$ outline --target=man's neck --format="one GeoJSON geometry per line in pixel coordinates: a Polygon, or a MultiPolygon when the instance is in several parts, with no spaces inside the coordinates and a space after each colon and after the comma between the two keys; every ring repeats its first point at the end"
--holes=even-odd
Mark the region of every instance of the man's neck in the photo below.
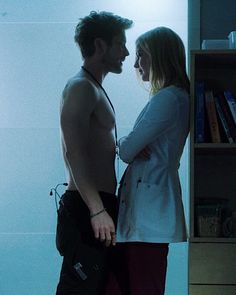
{"type": "Polygon", "coordinates": [[[83,65],[83,66],[88,72],[92,74],[97,81],[98,81],[101,85],[107,73],[106,71],[105,73],[103,66],[101,64],[97,63],[93,63],[87,62],[85,61],[83,65]]]}

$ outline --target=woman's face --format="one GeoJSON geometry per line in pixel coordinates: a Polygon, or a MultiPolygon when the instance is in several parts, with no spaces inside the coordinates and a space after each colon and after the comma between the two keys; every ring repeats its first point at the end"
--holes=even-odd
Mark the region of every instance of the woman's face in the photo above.
{"type": "Polygon", "coordinates": [[[149,54],[145,51],[139,47],[137,47],[136,50],[136,59],[134,65],[134,67],[138,70],[141,77],[143,81],[149,81],[150,71],[151,63],[151,59],[149,54]]]}

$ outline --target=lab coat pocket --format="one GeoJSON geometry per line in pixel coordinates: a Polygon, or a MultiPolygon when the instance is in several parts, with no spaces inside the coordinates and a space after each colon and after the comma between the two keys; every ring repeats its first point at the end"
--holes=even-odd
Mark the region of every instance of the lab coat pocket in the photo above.
{"type": "Polygon", "coordinates": [[[142,182],[138,184],[135,199],[136,206],[137,227],[141,229],[146,232],[163,234],[165,231],[166,223],[168,223],[169,214],[168,193],[168,188],[159,187],[158,185],[154,184],[144,183],[142,182]]]}

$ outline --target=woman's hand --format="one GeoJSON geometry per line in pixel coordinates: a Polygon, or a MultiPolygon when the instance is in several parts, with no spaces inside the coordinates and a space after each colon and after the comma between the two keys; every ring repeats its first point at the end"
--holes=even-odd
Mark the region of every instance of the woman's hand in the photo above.
{"type": "Polygon", "coordinates": [[[138,153],[135,158],[146,160],[149,160],[150,158],[151,152],[149,148],[147,147],[146,147],[138,153]]]}

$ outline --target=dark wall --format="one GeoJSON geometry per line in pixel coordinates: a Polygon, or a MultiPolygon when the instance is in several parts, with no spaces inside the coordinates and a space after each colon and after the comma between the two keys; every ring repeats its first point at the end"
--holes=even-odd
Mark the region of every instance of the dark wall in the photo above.
{"type": "Polygon", "coordinates": [[[201,42],[205,39],[227,39],[228,35],[231,31],[236,31],[236,0],[201,0],[200,11],[200,34],[201,42]]]}
{"type": "Polygon", "coordinates": [[[236,31],[236,0],[188,0],[188,12],[189,16],[188,20],[189,36],[189,42],[188,46],[189,50],[194,49],[200,49],[202,40],[207,39],[227,39],[228,35],[231,31],[236,31]]]}

